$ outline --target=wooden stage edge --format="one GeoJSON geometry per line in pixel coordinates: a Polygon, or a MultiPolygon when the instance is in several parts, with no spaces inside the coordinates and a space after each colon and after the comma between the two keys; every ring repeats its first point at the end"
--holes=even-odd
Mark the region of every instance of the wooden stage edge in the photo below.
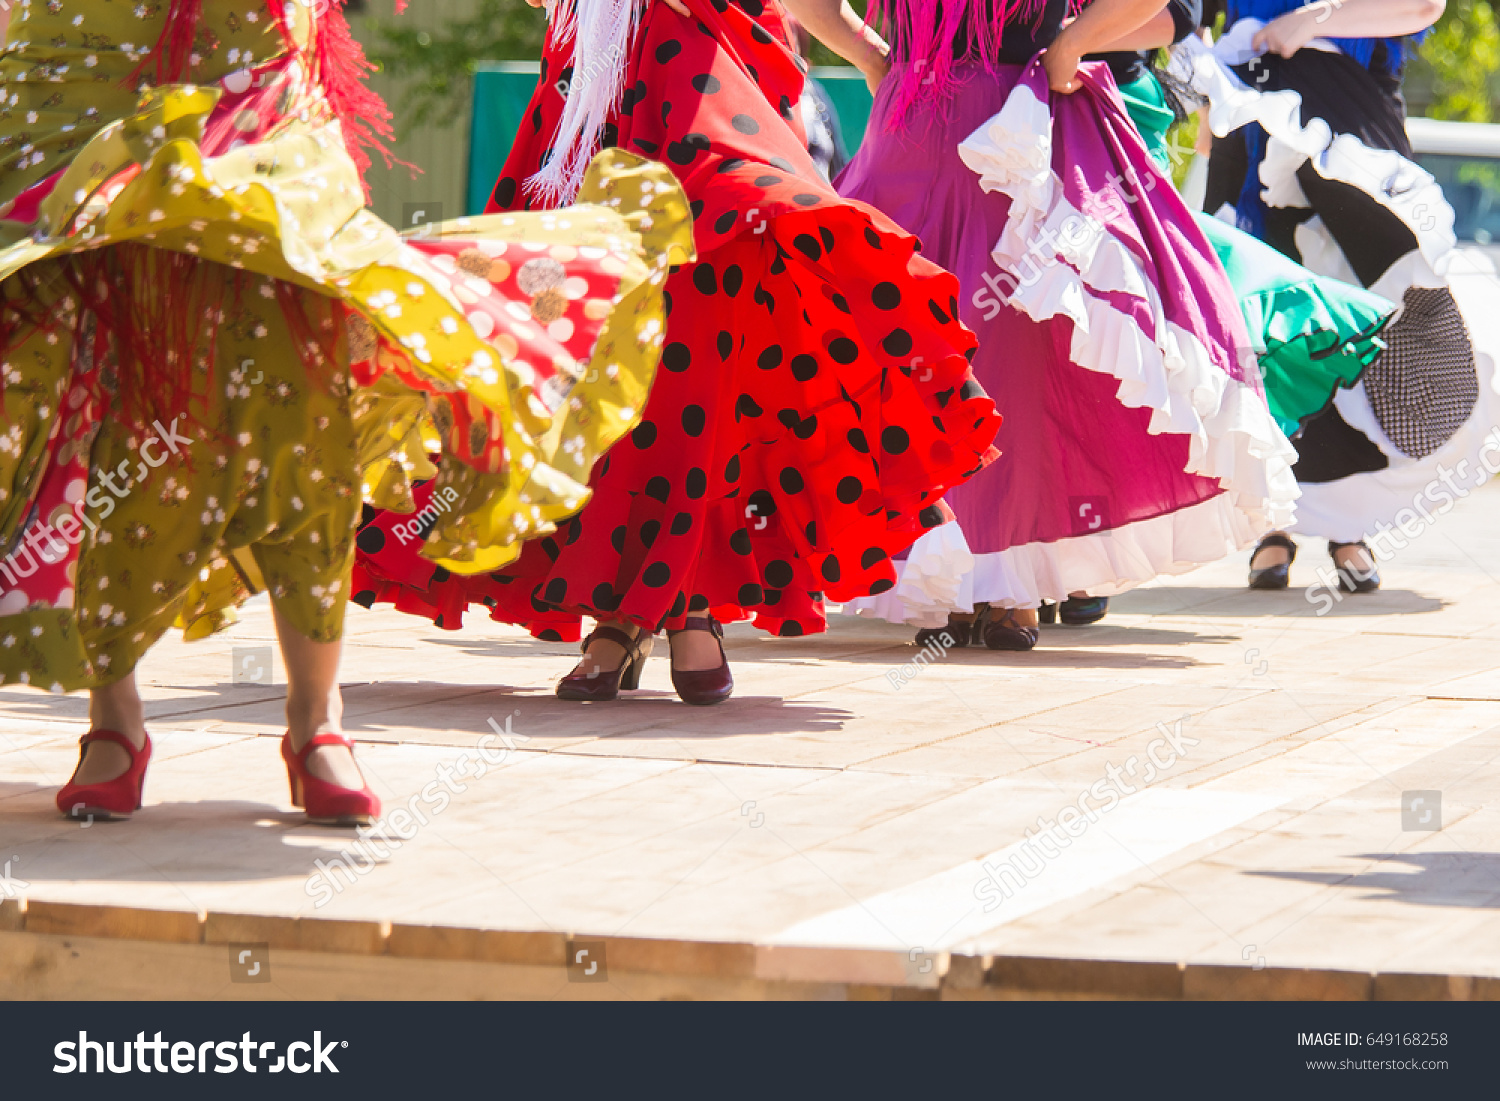
{"type": "Polygon", "coordinates": [[[1362,973],[1353,971],[1013,956],[988,956],[575,935],[252,915],[157,910],[8,899],[0,901],[0,999],[33,1000],[647,1000],[674,999],[971,1000],[1077,999],[1382,1001],[1387,1000],[1500,1000],[1500,978],[1416,973],[1362,973]],[[590,974],[583,966],[595,959],[603,963],[590,974]]]}

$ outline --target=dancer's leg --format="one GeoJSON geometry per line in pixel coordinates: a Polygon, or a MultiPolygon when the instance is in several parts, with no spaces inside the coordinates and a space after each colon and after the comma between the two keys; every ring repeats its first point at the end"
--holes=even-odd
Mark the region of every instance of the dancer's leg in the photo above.
{"type": "MultiPolygon", "coordinates": [[[[273,610],[278,638],[288,678],[286,714],[293,750],[300,750],[315,735],[327,732],[342,733],[342,700],[338,682],[338,672],[342,646],[340,641],[322,643],[313,641],[298,631],[273,602],[273,610]]],[[[342,746],[319,746],[308,755],[308,767],[314,776],[346,788],[359,789],[365,783],[351,752],[342,746]]]]}

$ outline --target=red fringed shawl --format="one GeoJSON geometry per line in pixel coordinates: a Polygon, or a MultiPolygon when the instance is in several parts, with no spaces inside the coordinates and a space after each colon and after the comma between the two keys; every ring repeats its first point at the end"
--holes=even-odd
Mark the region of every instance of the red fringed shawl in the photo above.
{"type": "MultiPolygon", "coordinates": [[[[396,162],[387,148],[394,139],[391,110],[367,84],[368,75],[375,69],[352,34],[342,11],[345,0],[316,0],[316,20],[310,56],[311,78],[319,85],[343,129],[347,151],[362,176],[371,165],[370,150],[378,151],[388,166],[396,162]]],[[[154,76],[157,83],[178,83],[187,76],[205,0],[171,0],[167,21],[155,54],[154,76]]],[[[286,0],[267,0],[269,11],[284,29],[286,25],[286,0]]],[[[145,73],[150,62],[144,62],[130,78],[137,83],[145,73]]],[[[396,0],[398,14],[406,8],[406,0],[396,0]]]]}

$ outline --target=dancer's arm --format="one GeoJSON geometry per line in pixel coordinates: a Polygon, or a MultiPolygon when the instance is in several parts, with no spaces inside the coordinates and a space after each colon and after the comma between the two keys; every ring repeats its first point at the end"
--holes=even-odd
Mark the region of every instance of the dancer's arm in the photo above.
{"type": "Polygon", "coordinates": [[[889,47],[879,34],[858,15],[846,0],[783,0],[784,5],[796,20],[828,48],[862,72],[873,93],[890,66],[887,58],[889,47]]]}
{"type": "Polygon", "coordinates": [[[1318,0],[1313,3],[1285,14],[1267,24],[1253,38],[1254,47],[1289,58],[1315,37],[1347,37],[1374,38],[1397,37],[1418,33],[1435,23],[1445,11],[1445,0],[1318,0]]]}
{"type": "Polygon", "coordinates": [[[1093,0],[1080,15],[1065,27],[1043,55],[1043,63],[1048,76],[1050,88],[1055,92],[1070,93],[1080,87],[1075,74],[1083,56],[1111,49],[1115,41],[1145,24],[1163,7],[1163,0],[1093,0]]]}
{"type": "Polygon", "coordinates": [[[1164,8],[1145,23],[1104,46],[1098,52],[1105,53],[1122,52],[1126,51],[1131,52],[1161,48],[1172,44],[1175,31],[1175,26],[1169,10],[1164,8]]]}

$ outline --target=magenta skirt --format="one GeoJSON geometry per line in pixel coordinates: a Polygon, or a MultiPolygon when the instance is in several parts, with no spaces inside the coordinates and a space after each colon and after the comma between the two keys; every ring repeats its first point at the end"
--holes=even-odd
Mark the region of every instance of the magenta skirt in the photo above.
{"type": "Polygon", "coordinates": [[[931,532],[911,550],[896,590],[845,607],[892,620],[932,625],[979,602],[1025,607],[1080,591],[1105,596],[1218,559],[1292,519],[1294,453],[1265,406],[1253,350],[1227,277],[1186,205],[1149,156],[1103,63],[1083,66],[1080,90],[1068,96],[1050,94],[1040,62],[986,72],[977,63],[959,67],[960,87],[941,116],[913,114],[904,128],[892,127],[889,114],[898,72],[878,92],[864,145],[836,183],[841,194],[878,207],[921,240],[925,256],[958,275],[961,320],[980,336],[973,374],[1007,415],[996,441],[1003,457],[946,498],[958,520],[931,532]]]}

